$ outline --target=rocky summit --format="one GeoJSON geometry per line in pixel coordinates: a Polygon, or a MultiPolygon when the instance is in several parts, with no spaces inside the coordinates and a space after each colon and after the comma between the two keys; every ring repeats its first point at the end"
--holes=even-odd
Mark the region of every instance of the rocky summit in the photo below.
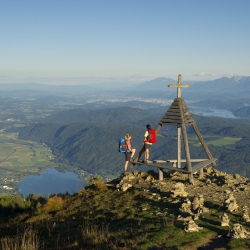
{"type": "Polygon", "coordinates": [[[250,179],[243,177],[238,174],[229,174],[219,171],[212,167],[204,168],[203,178],[199,178],[198,173],[194,175],[194,184],[188,183],[188,175],[175,171],[164,173],[164,178],[162,181],[158,180],[158,175],[154,171],[142,172],[137,171],[131,172],[127,172],[117,179],[112,181],[117,190],[121,192],[125,192],[129,189],[134,188],[142,190],[146,192],[151,192],[157,200],[166,199],[174,204],[179,203],[178,215],[176,219],[183,222],[183,230],[188,233],[198,232],[204,229],[195,222],[203,217],[213,209],[217,215],[214,215],[220,219],[220,226],[229,229],[224,235],[216,235],[213,241],[204,245],[201,249],[218,249],[215,247],[223,247],[221,249],[225,249],[225,239],[235,238],[236,239],[250,239],[250,232],[244,227],[249,225],[250,221],[248,211],[250,207],[250,179]],[[230,223],[229,214],[237,216],[238,223],[230,223]]]}
{"type": "MultiPolygon", "coordinates": [[[[143,172],[135,171],[131,172],[127,172],[119,178],[112,181],[111,183],[116,183],[116,190],[125,191],[132,187],[155,193],[160,197],[168,196],[173,198],[188,197],[194,197],[198,195],[203,195],[205,201],[211,205],[213,203],[220,204],[221,207],[227,205],[227,201],[230,205],[230,196],[233,202],[236,212],[242,212],[245,205],[250,208],[250,179],[239,175],[240,174],[228,174],[211,167],[204,168],[204,173],[203,178],[199,178],[198,172],[194,177],[194,183],[190,184],[188,181],[188,175],[180,172],[174,172],[164,173],[164,181],[158,181],[158,174],[153,171],[143,172]]],[[[231,205],[228,210],[232,209],[231,205]]]]}

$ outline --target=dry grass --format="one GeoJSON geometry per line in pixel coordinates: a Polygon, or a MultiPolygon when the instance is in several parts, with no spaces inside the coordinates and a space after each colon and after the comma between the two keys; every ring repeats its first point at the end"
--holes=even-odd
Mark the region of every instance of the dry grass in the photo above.
{"type": "Polygon", "coordinates": [[[39,237],[37,231],[32,229],[33,228],[26,228],[23,233],[19,233],[15,236],[11,237],[5,237],[1,238],[1,250],[36,250],[41,249],[39,246],[39,237]]]}
{"type": "Polygon", "coordinates": [[[105,244],[108,242],[109,236],[109,232],[108,225],[99,225],[93,222],[89,221],[85,221],[81,227],[80,227],[83,240],[84,243],[90,245],[94,245],[105,244]]]}
{"type": "Polygon", "coordinates": [[[43,210],[48,211],[53,211],[60,210],[62,207],[63,203],[63,199],[61,197],[57,196],[53,196],[52,198],[51,196],[43,207],[43,210]]]}

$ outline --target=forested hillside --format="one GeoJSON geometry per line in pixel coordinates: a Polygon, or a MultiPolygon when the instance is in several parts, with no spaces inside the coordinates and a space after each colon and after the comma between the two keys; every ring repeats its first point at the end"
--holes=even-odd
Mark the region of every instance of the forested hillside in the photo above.
{"type": "Polygon", "coordinates": [[[127,107],[121,107],[117,108],[112,108],[96,110],[86,109],[73,109],[64,111],[48,116],[41,120],[41,122],[51,122],[64,124],[68,124],[76,122],[81,122],[112,123],[132,123],[132,122],[152,117],[152,115],[144,110],[135,108],[127,107]]]}
{"type": "MultiPolygon", "coordinates": [[[[118,139],[128,133],[132,134],[132,145],[139,151],[142,146],[143,137],[145,130],[145,126],[148,120],[155,127],[160,118],[151,116],[146,111],[135,109],[135,112],[131,112],[131,108],[123,108],[119,110],[119,117],[127,121],[131,120],[135,124],[125,123],[117,124],[117,116],[113,115],[117,110],[116,108],[112,114],[112,109],[107,110],[107,113],[102,110],[102,117],[111,123],[110,124],[102,122],[86,123],[88,122],[77,122],[64,125],[53,123],[34,123],[18,129],[20,139],[37,141],[48,145],[56,156],[58,161],[79,167],[87,172],[96,174],[114,176],[118,175],[122,172],[122,168],[124,161],[124,155],[118,152],[118,139]]],[[[250,126],[236,123],[238,121],[220,118],[213,118],[198,116],[193,116],[196,122],[200,131],[208,145],[213,157],[218,159],[218,168],[229,173],[238,173],[246,176],[250,176],[250,172],[249,168],[250,158],[249,148],[250,144],[250,126]]],[[[157,143],[152,146],[150,157],[152,159],[175,159],[177,155],[176,131],[176,127],[170,126],[165,126],[159,131],[157,143]]],[[[188,127],[189,142],[191,157],[196,158],[208,158],[199,144],[192,127],[188,127]]],[[[66,116],[61,116],[61,122],[69,121],[66,116]]],[[[97,111],[92,111],[90,115],[95,119],[95,115],[97,111]]],[[[77,118],[77,112],[70,118],[73,120],[77,118]]],[[[55,115],[55,120],[60,116],[55,115]]]]}

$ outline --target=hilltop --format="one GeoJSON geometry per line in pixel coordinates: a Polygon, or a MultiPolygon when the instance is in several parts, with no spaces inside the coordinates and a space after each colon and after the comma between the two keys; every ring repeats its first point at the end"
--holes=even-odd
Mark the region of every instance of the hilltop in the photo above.
{"type": "Polygon", "coordinates": [[[17,197],[6,197],[0,199],[1,203],[1,243],[4,249],[13,244],[23,241],[23,247],[33,243],[33,248],[24,248],[28,249],[145,249],[149,250],[172,249],[201,249],[205,250],[212,249],[249,249],[249,217],[245,210],[250,207],[249,197],[250,193],[250,179],[237,175],[230,175],[208,166],[204,171],[204,179],[195,178],[194,185],[189,184],[187,175],[176,172],[165,173],[164,180],[160,182],[156,173],[152,171],[142,172],[130,170],[132,172],[104,184],[99,177],[95,176],[89,181],[89,185],[74,195],[65,195],[52,196],[47,199],[31,195],[24,201],[20,200],[13,206],[12,204],[17,197]],[[229,225],[222,225],[222,215],[229,217],[229,225]],[[238,237],[245,237],[245,239],[238,239],[238,237]],[[237,231],[240,225],[241,231],[237,231]]]}

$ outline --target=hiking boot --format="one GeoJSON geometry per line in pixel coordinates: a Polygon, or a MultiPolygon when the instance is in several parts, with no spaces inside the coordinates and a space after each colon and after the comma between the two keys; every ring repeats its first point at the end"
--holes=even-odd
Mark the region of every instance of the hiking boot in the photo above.
{"type": "Polygon", "coordinates": [[[148,160],[146,159],[144,159],[143,163],[148,163],[148,160]]]}

